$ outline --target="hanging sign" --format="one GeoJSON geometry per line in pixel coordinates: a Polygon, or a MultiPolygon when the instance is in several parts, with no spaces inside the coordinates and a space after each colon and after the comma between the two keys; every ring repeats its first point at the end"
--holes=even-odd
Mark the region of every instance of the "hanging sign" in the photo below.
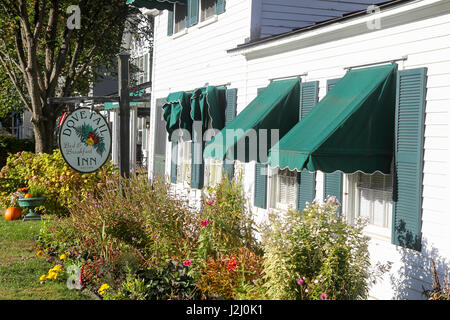
{"type": "Polygon", "coordinates": [[[108,124],[101,114],[88,108],[78,108],[66,116],[62,123],[59,135],[59,145],[62,156],[68,165],[75,170],[82,173],[87,173],[94,172],[105,164],[108,159],[111,149],[111,132],[108,124]]]}

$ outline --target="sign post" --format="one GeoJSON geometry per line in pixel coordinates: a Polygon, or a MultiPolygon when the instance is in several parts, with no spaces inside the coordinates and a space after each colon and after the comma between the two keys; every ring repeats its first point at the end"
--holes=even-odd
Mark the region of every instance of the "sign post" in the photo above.
{"type": "Polygon", "coordinates": [[[119,98],[120,96],[119,105],[119,130],[120,134],[119,157],[120,172],[122,177],[129,177],[130,165],[130,103],[130,99],[128,86],[129,80],[129,61],[130,55],[124,51],[119,54],[119,98]]]}

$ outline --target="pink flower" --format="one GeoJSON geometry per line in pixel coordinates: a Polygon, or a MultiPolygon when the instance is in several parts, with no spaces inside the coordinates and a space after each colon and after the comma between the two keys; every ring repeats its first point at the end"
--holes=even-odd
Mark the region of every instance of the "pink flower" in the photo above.
{"type": "Polygon", "coordinates": [[[209,219],[205,219],[201,221],[201,225],[204,227],[208,226],[210,223],[209,219]]]}
{"type": "Polygon", "coordinates": [[[320,297],[322,299],[326,299],[328,297],[326,293],[322,293],[320,297]]]}
{"type": "Polygon", "coordinates": [[[302,285],[302,284],[304,281],[300,279],[301,280],[299,280],[296,282],[300,285],[302,285]]]}
{"type": "Polygon", "coordinates": [[[193,262],[189,259],[186,259],[183,264],[185,266],[190,266],[192,263],[193,262]]]}
{"type": "Polygon", "coordinates": [[[208,200],[210,201],[206,201],[207,206],[208,205],[212,205],[214,202],[214,200],[208,200]]]}

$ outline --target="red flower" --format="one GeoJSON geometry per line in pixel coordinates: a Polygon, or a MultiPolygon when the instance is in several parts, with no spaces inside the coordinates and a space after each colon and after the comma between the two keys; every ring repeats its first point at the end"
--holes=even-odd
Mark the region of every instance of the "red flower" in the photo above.
{"type": "Polygon", "coordinates": [[[210,201],[206,201],[207,206],[208,205],[212,205],[214,202],[214,200],[208,200],[210,201]]]}
{"type": "Polygon", "coordinates": [[[208,226],[210,223],[209,219],[205,219],[201,221],[201,225],[204,227],[208,226]]]}
{"type": "Polygon", "coordinates": [[[232,271],[234,271],[238,266],[237,261],[235,259],[231,259],[228,264],[227,266],[227,270],[232,271]]]}

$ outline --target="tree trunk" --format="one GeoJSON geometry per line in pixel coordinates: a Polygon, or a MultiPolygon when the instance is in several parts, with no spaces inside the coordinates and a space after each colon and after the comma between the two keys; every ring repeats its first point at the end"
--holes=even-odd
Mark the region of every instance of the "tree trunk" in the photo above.
{"type": "MultiPolygon", "coordinates": [[[[54,132],[56,125],[56,119],[51,119],[54,117],[49,116],[45,117],[41,117],[40,121],[32,120],[34,132],[35,144],[35,153],[46,153],[51,154],[56,147],[54,143],[54,132]]],[[[33,113],[33,120],[35,115],[33,113]]]]}

